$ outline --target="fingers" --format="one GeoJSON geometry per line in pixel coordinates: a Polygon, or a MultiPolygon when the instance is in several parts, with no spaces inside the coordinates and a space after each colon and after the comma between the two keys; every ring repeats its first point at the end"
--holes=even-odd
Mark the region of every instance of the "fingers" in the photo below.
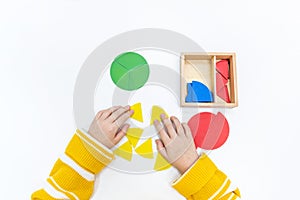
{"type": "Polygon", "coordinates": [[[96,117],[98,118],[96,119],[103,118],[101,119],[106,119],[108,117],[114,112],[122,106],[114,106],[110,108],[105,110],[99,111],[96,117]]]}
{"type": "Polygon", "coordinates": [[[155,140],[157,146],[157,150],[160,151],[164,149],[164,147],[163,143],[160,139],[156,139],[158,140],[155,140]]]}
{"type": "Polygon", "coordinates": [[[168,134],[170,138],[173,138],[177,136],[175,135],[177,135],[175,130],[172,124],[172,123],[169,118],[166,117],[165,114],[161,114],[161,119],[163,123],[167,130],[167,134],[168,134]]]}
{"type": "Polygon", "coordinates": [[[178,135],[184,135],[184,131],[180,121],[174,116],[173,116],[170,118],[175,127],[175,129],[178,135]]]}
{"type": "Polygon", "coordinates": [[[189,127],[186,123],[182,123],[182,126],[184,130],[184,132],[186,136],[186,137],[190,138],[194,138],[192,136],[192,134],[189,127]]]}
{"type": "Polygon", "coordinates": [[[116,135],[114,139],[114,143],[117,144],[126,134],[128,130],[128,129],[130,126],[129,124],[125,124],[116,135]]]}
{"type": "Polygon", "coordinates": [[[166,149],[165,148],[162,141],[160,139],[156,139],[158,140],[155,140],[158,152],[166,159],[167,157],[166,149]]]}
{"type": "Polygon", "coordinates": [[[166,132],[163,126],[158,120],[154,120],[154,125],[163,143],[163,144],[167,145],[169,143],[170,139],[169,135],[166,132]]]}
{"type": "Polygon", "coordinates": [[[121,127],[130,117],[134,112],[133,110],[129,110],[127,111],[120,116],[114,123],[119,127],[121,127]]]}
{"type": "Polygon", "coordinates": [[[113,122],[119,118],[122,114],[128,111],[129,111],[130,107],[131,106],[124,106],[126,107],[121,107],[117,109],[113,112],[111,114],[107,119],[112,122],[113,122]]]}

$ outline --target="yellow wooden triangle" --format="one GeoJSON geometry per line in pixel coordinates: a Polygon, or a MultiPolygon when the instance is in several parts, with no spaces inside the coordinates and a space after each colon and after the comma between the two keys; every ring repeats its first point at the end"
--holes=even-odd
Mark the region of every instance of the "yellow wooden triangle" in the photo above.
{"type": "Polygon", "coordinates": [[[171,164],[166,161],[159,152],[158,154],[155,162],[154,169],[154,170],[159,171],[165,170],[171,167],[171,164]]]}
{"type": "Polygon", "coordinates": [[[132,116],[131,117],[131,118],[141,122],[143,122],[143,118],[141,106],[141,103],[137,103],[133,105],[129,108],[132,110],[134,110],[134,112],[132,116]]]}
{"type": "Polygon", "coordinates": [[[145,158],[149,158],[150,159],[154,158],[152,146],[152,139],[150,138],[146,140],[146,141],[134,150],[141,156],[145,158]]]}
{"type": "Polygon", "coordinates": [[[127,132],[126,136],[133,147],[137,147],[136,146],[143,132],[143,129],[139,128],[129,128],[127,132]]]}
{"type": "Polygon", "coordinates": [[[126,142],[116,149],[114,151],[115,154],[129,161],[131,161],[132,157],[132,147],[129,141],[126,142]]]}
{"type": "Polygon", "coordinates": [[[160,107],[155,105],[152,107],[152,111],[150,124],[151,126],[154,122],[154,120],[162,121],[161,120],[160,115],[163,114],[165,114],[167,118],[168,116],[169,118],[168,114],[160,107]]]}

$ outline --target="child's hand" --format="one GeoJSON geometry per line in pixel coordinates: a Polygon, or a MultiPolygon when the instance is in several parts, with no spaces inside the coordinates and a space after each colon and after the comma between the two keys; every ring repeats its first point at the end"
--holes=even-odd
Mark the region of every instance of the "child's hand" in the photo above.
{"type": "Polygon", "coordinates": [[[181,124],[179,120],[175,117],[168,118],[162,113],[161,117],[163,125],[157,120],[155,120],[154,124],[160,136],[160,139],[156,140],[157,148],[159,152],[168,162],[178,169],[181,174],[188,170],[199,157],[196,151],[196,149],[190,129],[186,123],[181,124]]]}
{"type": "Polygon", "coordinates": [[[119,106],[115,106],[108,109],[104,110],[98,112],[91,125],[88,132],[92,136],[105,146],[109,148],[111,148],[117,144],[125,135],[129,127],[129,124],[125,124],[125,123],[130,117],[133,113],[133,110],[130,110],[130,106],[124,106],[126,107],[119,106]]]}

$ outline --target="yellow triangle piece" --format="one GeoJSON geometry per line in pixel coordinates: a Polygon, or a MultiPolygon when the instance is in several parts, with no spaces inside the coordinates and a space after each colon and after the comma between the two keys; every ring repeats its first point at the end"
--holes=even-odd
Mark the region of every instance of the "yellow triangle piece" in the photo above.
{"type": "Polygon", "coordinates": [[[120,157],[121,157],[129,161],[131,161],[132,157],[132,147],[129,141],[126,142],[116,149],[115,148],[114,153],[120,157]]]}
{"type": "Polygon", "coordinates": [[[136,146],[143,132],[143,129],[139,128],[129,128],[127,132],[126,136],[133,147],[137,147],[136,146]]]}
{"type": "Polygon", "coordinates": [[[162,121],[161,120],[160,115],[163,114],[164,114],[168,117],[169,117],[168,114],[160,107],[155,105],[152,107],[152,111],[150,124],[151,126],[154,122],[154,120],[162,121]]]}
{"type": "Polygon", "coordinates": [[[159,171],[165,170],[171,167],[171,164],[166,161],[159,152],[158,154],[155,162],[154,169],[154,170],[159,171]]]}
{"type": "Polygon", "coordinates": [[[141,122],[143,122],[143,118],[141,106],[141,103],[137,103],[133,105],[129,108],[132,110],[134,110],[134,112],[132,116],[131,117],[131,118],[141,122]]]}
{"type": "Polygon", "coordinates": [[[152,146],[152,139],[150,138],[145,141],[147,142],[145,142],[135,149],[136,152],[141,156],[145,158],[149,158],[150,159],[154,158],[152,146]]]}

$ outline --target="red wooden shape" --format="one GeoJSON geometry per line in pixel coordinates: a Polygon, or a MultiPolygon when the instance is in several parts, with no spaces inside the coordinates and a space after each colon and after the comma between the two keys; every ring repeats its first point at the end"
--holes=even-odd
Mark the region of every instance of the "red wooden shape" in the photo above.
{"type": "Polygon", "coordinates": [[[221,89],[227,84],[228,80],[224,78],[221,74],[217,73],[216,74],[216,90],[219,91],[221,89]]]}
{"type": "Polygon", "coordinates": [[[219,90],[217,90],[217,95],[226,102],[229,103],[231,102],[229,95],[229,93],[227,85],[224,86],[224,87],[219,90]]]}
{"type": "Polygon", "coordinates": [[[216,69],[225,79],[229,79],[229,65],[228,60],[222,60],[216,63],[216,69]]]}
{"type": "Polygon", "coordinates": [[[208,150],[211,150],[216,149],[222,146],[226,141],[229,135],[229,125],[224,115],[219,112],[215,116],[213,120],[210,124],[209,128],[206,134],[206,136],[202,142],[201,148],[208,150]]]}
{"type": "Polygon", "coordinates": [[[189,120],[188,125],[190,128],[194,138],[194,140],[196,147],[199,147],[203,149],[210,150],[218,148],[222,146],[226,141],[229,135],[229,125],[225,117],[225,116],[218,112],[216,116],[212,113],[206,112],[202,112],[204,113],[199,113],[195,115],[189,120]]]}

